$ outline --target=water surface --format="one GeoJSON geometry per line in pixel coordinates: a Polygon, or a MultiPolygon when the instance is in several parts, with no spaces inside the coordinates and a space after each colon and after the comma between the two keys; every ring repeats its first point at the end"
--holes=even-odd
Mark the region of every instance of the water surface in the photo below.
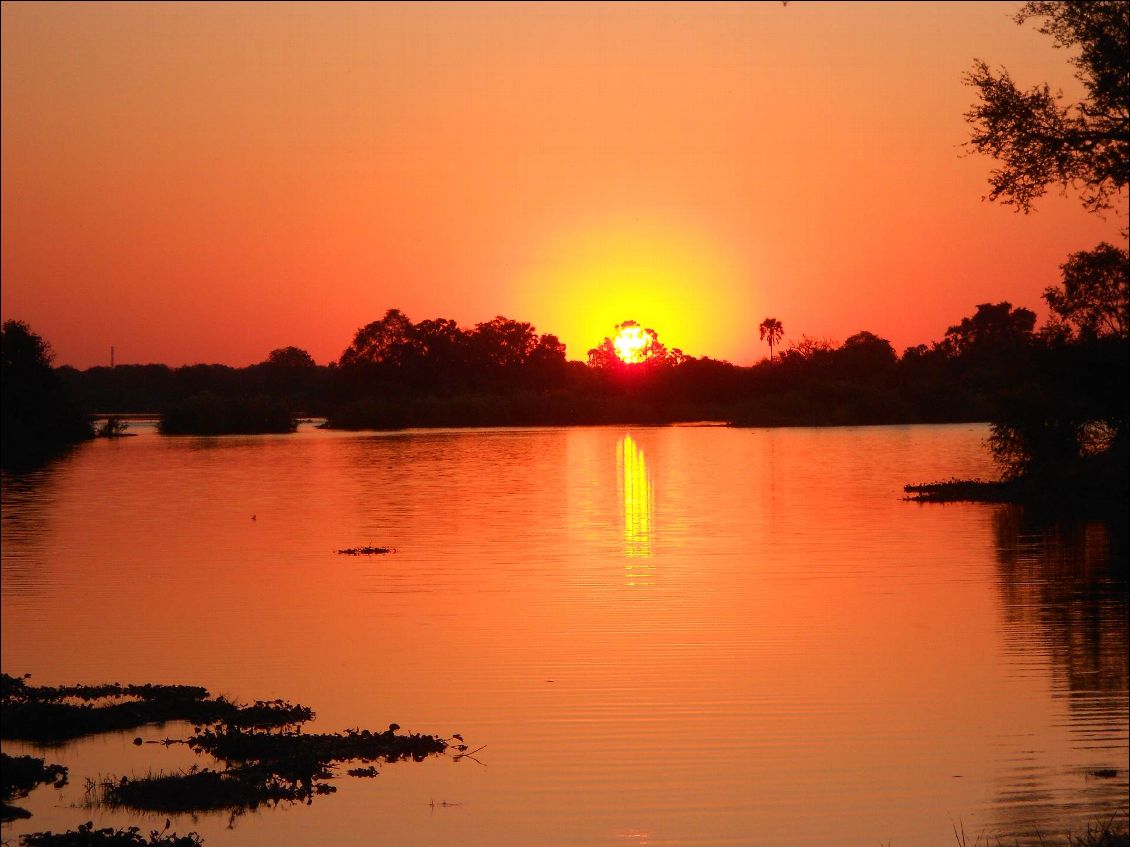
{"type": "MultiPolygon", "coordinates": [[[[376,780],[337,779],[338,792],[306,806],[177,819],[174,828],[199,830],[208,844],[755,845],[953,845],[953,827],[1008,838],[1079,830],[1091,820],[1125,814],[1127,783],[1127,549],[1125,532],[1100,521],[1040,519],[1015,507],[904,503],[905,482],[991,474],[981,425],[749,430],[713,427],[599,428],[346,434],[303,428],[291,437],[167,438],[137,424],[138,438],[91,443],[33,475],[3,478],[2,669],[38,682],[184,682],[242,699],[283,697],[315,707],[319,731],[400,723],[406,730],[466,736],[482,763],[439,759],[385,766],[376,780]],[[347,557],[336,549],[369,544],[394,547],[388,556],[347,557]]],[[[124,825],[143,818],[82,808],[84,777],[187,767],[195,758],[181,748],[133,747],[131,733],[85,740],[47,755],[73,768],[69,789],[40,788],[24,803],[36,816],[3,829],[4,837],[84,822],[124,825]]],[[[144,730],[153,739],[183,728],[144,730]]]]}

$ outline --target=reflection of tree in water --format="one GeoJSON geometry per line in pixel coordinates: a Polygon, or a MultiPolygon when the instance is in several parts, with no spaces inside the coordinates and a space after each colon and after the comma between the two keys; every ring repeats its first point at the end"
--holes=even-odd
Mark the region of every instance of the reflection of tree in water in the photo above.
{"type": "Polygon", "coordinates": [[[1078,831],[1089,822],[1115,814],[1125,820],[1127,711],[1130,670],[1128,666],[1127,525],[1124,515],[1110,520],[1046,519],[1018,506],[999,509],[993,519],[1006,645],[1026,658],[1038,653],[1037,663],[1050,666],[1053,698],[1066,700],[1072,752],[1068,765],[1049,769],[1040,749],[1015,764],[995,804],[1010,837],[1033,835],[1035,823],[1044,831],[1071,827],[1078,831]]]}
{"type": "Polygon", "coordinates": [[[1126,695],[1128,690],[1127,579],[1127,529],[1125,521],[1082,520],[1043,522],[1027,514],[1020,506],[1000,510],[993,516],[1005,617],[1010,636],[1018,635],[1026,642],[1034,641],[1050,651],[1059,681],[1069,695],[1079,693],[1091,697],[1102,694],[1126,695]]]}

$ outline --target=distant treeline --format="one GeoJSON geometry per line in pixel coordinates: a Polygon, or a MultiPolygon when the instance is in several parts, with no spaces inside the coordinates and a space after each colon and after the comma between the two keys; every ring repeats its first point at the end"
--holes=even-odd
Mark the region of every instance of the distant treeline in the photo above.
{"type": "MultiPolygon", "coordinates": [[[[292,347],[274,350],[263,363],[241,368],[210,364],[175,368],[157,365],[57,369],[63,383],[83,407],[93,413],[163,413],[169,432],[224,431],[204,424],[221,416],[226,403],[258,409],[264,419],[275,416],[274,432],[286,430],[278,415],[326,417],[331,427],[354,428],[667,422],[712,419],[753,426],[874,424],[997,420],[1003,413],[1002,402],[1021,394],[1057,397],[1064,406],[1088,406],[1101,417],[1126,416],[1127,345],[1124,337],[1067,332],[1062,326],[1037,332],[1034,312],[1001,303],[980,305],[935,343],[915,346],[898,355],[887,340],[863,330],[841,343],[803,337],[769,360],[745,367],[714,359],[692,357],[655,343],[646,362],[626,366],[610,352],[610,339],[590,351],[587,363],[566,360],[564,347],[553,335],[539,335],[530,324],[500,317],[467,330],[444,318],[414,323],[396,309],[360,329],[337,363],[319,367],[305,351],[292,347]]],[[[226,431],[252,431],[246,425],[226,431]]]]}
{"type": "MultiPolygon", "coordinates": [[[[655,331],[627,322],[634,338],[646,340],[646,356],[634,365],[622,362],[610,337],[588,352],[587,362],[567,361],[563,343],[526,323],[500,317],[465,330],[446,318],[413,322],[396,308],[358,330],[337,362],[319,366],[307,352],[293,346],[272,351],[264,362],[247,367],[134,365],[85,369],[52,368],[50,346],[17,320],[4,323],[4,466],[49,453],[52,447],[92,437],[91,415],[158,413],[164,434],[292,432],[300,416],[325,417],[329,426],[343,429],[641,423],[718,420],[741,426],[846,425],[992,421],[990,446],[1006,477],[1024,476],[1039,468],[1058,479],[1077,472],[1079,460],[1102,453],[1125,466],[1129,411],[1126,251],[1105,247],[1080,256],[1101,268],[1087,268],[1086,285],[1073,284],[1065,265],[1065,287],[1046,293],[1053,318],[1037,331],[1035,313],[1006,302],[982,304],[948,329],[940,340],[896,352],[887,340],[864,330],[839,343],[804,336],[755,365],[745,367],[664,347],[655,331]]],[[[779,345],[782,328],[779,321],[766,318],[767,338],[779,345]]]]}

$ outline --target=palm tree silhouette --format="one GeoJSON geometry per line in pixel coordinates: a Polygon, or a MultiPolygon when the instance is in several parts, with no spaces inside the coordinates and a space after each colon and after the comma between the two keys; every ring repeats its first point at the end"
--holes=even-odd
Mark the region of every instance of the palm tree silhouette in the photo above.
{"type": "Polygon", "coordinates": [[[768,317],[762,321],[759,327],[761,340],[767,340],[770,350],[770,361],[772,362],[774,345],[778,344],[783,334],[783,327],[782,322],[775,318],[768,317]]]}

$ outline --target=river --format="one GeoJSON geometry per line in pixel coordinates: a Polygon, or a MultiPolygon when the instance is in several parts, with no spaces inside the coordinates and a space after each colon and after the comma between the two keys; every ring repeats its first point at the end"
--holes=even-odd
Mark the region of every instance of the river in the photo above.
{"type": "MultiPolygon", "coordinates": [[[[1039,518],[1013,506],[905,502],[903,483],[992,475],[981,425],[752,430],[707,426],[341,433],[304,426],[294,435],[214,438],[161,437],[150,424],[134,422],[135,438],[90,443],[33,474],[2,477],[2,666],[39,684],[104,681],[190,683],[242,700],[283,698],[314,707],[320,732],[398,723],[406,730],[464,737],[479,753],[382,766],[377,779],[336,778],[337,792],[301,806],[174,818],[173,830],[200,832],[207,845],[876,845],[953,847],[955,832],[1032,844],[1036,832],[1059,836],[1126,811],[1128,739],[1127,529],[1097,520],[1039,518]],[[386,555],[346,556],[335,551],[364,544],[394,548],[386,555]]],[[[67,788],[43,787],[20,802],[34,817],[3,827],[3,838],[83,823],[161,829],[165,818],[84,807],[84,779],[189,767],[196,759],[185,747],[134,746],[134,732],[90,738],[39,754],[72,768],[67,788]]],[[[188,727],[142,729],[145,738],[183,737],[188,727]]]]}

